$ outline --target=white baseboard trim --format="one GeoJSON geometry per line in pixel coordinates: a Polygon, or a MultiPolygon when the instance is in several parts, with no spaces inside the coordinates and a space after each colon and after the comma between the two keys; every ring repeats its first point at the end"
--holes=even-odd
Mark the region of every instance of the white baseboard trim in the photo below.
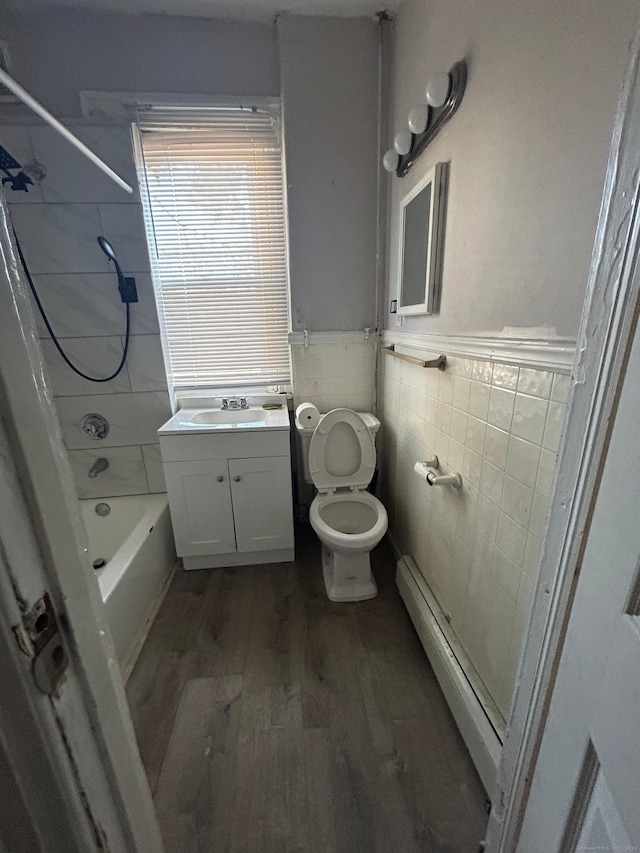
{"type": "Polygon", "coordinates": [[[502,743],[481,702],[460,664],[458,657],[441,629],[436,616],[439,609],[428,588],[411,557],[405,555],[400,558],[397,564],[396,581],[401,595],[452,713],[489,797],[493,801],[496,790],[502,743]]]}
{"type": "Polygon", "coordinates": [[[560,340],[537,340],[447,335],[432,335],[398,330],[384,330],[382,337],[384,344],[406,347],[428,354],[429,358],[439,354],[452,355],[467,358],[492,361],[560,373],[570,374],[573,366],[576,343],[574,339],[560,340]]]}

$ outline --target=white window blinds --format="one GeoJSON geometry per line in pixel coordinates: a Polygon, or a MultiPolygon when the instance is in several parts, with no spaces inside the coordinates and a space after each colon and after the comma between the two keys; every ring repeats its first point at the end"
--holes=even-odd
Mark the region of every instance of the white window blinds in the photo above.
{"type": "Polygon", "coordinates": [[[272,112],[246,109],[150,109],[138,114],[138,160],[148,240],[171,382],[176,389],[234,385],[287,383],[289,379],[287,259],[281,149],[277,118],[272,112]]]}

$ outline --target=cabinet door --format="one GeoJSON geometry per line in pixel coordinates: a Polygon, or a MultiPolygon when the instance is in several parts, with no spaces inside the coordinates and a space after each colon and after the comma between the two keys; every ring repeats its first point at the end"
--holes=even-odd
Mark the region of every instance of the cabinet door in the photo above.
{"type": "Polygon", "coordinates": [[[294,546],[290,459],[285,457],[230,459],[229,466],[238,552],[243,553],[255,551],[289,548],[294,546]]]}
{"type": "Polygon", "coordinates": [[[199,461],[169,462],[164,465],[177,553],[181,556],[211,555],[235,552],[236,548],[227,463],[227,459],[211,459],[199,461]]]}

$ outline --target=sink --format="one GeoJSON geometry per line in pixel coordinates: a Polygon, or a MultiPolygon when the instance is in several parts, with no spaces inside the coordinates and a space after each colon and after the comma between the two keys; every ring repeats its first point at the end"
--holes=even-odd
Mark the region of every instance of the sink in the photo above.
{"type": "Polygon", "coordinates": [[[238,435],[253,432],[289,431],[289,413],[281,395],[272,394],[270,395],[258,395],[258,399],[253,401],[250,407],[245,409],[221,409],[217,401],[204,399],[186,407],[179,408],[173,416],[157,432],[164,437],[168,436],[229,433],[238,435]],[[279,404],[282,408],[275,409],[271,408],[263,409],[264,403],[273,406],[279,404]]]}
{"type": "Polygon", "coordinates": [[[202,425],[252,423],[266,420],[266,414],[264,410],[248,409],[242,410],[215,410],[198,412],[191,417],[191,423],[202,425]]]}

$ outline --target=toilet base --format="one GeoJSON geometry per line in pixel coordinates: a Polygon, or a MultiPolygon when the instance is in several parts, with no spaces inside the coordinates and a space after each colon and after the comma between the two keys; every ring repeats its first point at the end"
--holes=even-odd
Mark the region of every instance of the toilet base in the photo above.
{"type": "Polygon", "coordinates": [[[329,599],[338,602],[353,602],[367,600],[377,596],[377,587],[371,571],[370,562],[370,553],[368,552],[351,556],[332,550],[322,543],[322,561],[325,589],[329,599]]]}

